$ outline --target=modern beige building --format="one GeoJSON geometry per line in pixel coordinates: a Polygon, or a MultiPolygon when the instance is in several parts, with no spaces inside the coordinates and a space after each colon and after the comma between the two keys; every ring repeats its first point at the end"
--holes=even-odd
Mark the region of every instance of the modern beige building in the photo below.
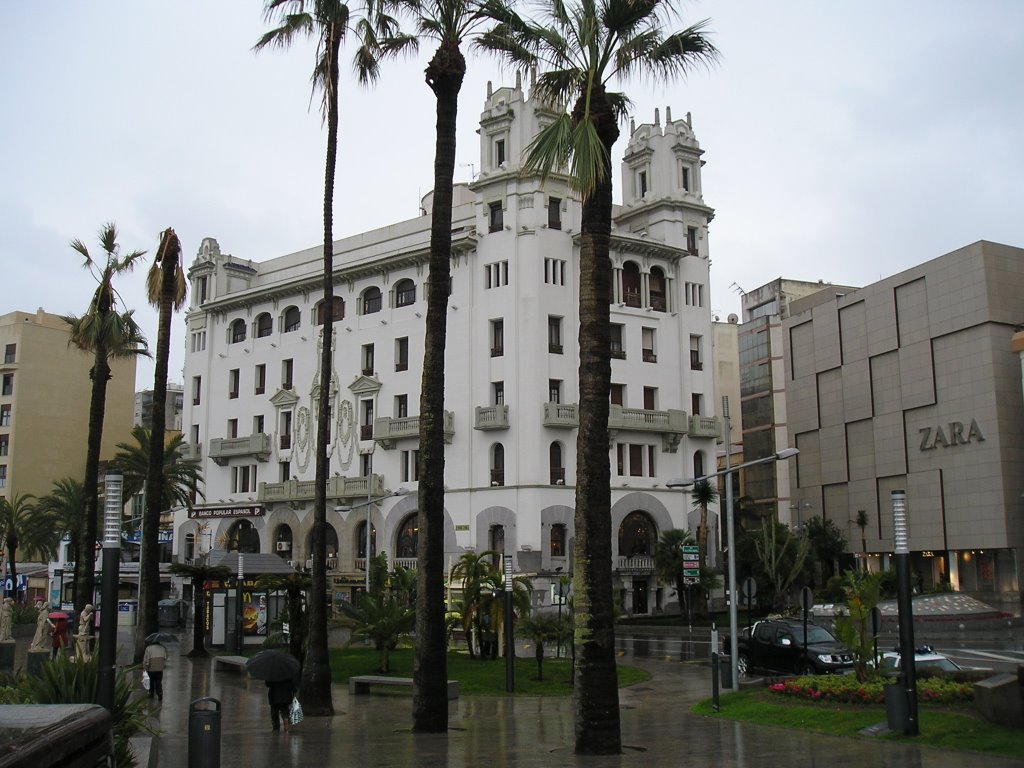
{"type": "MultiPolygon", "coordinates": [[[[35,313],[13,312],[0,316],[0,465],[0,496],[11,497],[16,494],[44,495],[50,492],[54,481],[68,476],[81,480],[84,476],[91,390],[91,356],[69,345],[68,326],[60,317],[40,310],[35,313]]],[[[107,385],[106,409],[101,458],[110,458],[116,451],[115,445],[130,438],[134,403],[135,361],[114,359],[111,363],[112,376],[107,385]]]]}
{"type": "Polygon", "coordinates": [[[819,294],[794,302],[783,328],[786,339],[785,369],[789,432],[799,453],[792,491],[794,503],[806,503],[847,532],[852,550],[862,546],[857,513],[863,509],[869,522],[863,532],[871,568],[886,567],[894,545],[890,492],[900,489],[907,491],[910,547],[917,585],[925,590],[944,583],[1015,614],[1021,613],[1020,562],[1024,549],[1024,411],[1021,362],[1011,345],[1015,329],[1024,317],[1024,249],[981,241],[845,295],[819,294]]]}

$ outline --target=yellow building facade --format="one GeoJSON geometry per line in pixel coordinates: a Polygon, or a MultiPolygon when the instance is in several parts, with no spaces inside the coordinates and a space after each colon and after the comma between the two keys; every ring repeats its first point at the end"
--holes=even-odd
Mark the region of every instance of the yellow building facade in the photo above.
{"type": "MultiPolygon", "coordinates": [[[[69,329],[61,317],[39,310],[35,313],[13,312],[0,316],[0,496],[10,498],[17,494],[45,495],[51,491],[54,482],[65,477],[84,480],[88,432],[92,357],[69,344],[69,329]]],[[[101,459],[109,459],[115,454],[117,443],[129,441],[132,428],[136,361],[111,359],[112,378],[108,381],[101,459]]]]}

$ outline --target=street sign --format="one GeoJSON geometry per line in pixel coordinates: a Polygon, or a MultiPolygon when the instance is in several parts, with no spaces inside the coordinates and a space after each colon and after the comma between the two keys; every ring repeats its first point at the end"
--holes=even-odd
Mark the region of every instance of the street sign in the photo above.
{"type": "Polygon", "coordinates": [[[812,609],[814,602],[814,597],[813,590],[809,587],[805,586],[801,591],[801,604],[802,610],[806,613],[812,609]]]}
{"type": "Polygon", "coordinates": [[[692,545],[685,545],[680,548],[684,555],[690,554],[695,555],[699,555],[699,547],[692,545]]]}
{"type": "Polygon", "coordinates": [[[683,574],[684,578],[688,577],[695,578],[699,579],[700,573],[700,568],[683,568],[683,574]]]}
{"type": "Polygon", "coordinates": [[[683,579],[684,585],[691,586],[695,585],[699,583],[699,577],[688,576],[683,579]]]}

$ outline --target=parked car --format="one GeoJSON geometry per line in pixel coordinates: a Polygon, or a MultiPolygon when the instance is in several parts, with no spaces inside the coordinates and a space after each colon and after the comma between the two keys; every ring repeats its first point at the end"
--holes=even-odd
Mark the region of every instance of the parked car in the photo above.
{"type": "Polygon", "coordinates": [[[803,621],[772,619],[757,622],[749,631],[745,631],[737,638],[738,652],[737,668],[740,676],[756,672],[787,675],[798,674],[831,674],[852,672],[854,667],[854,655],[828,629],[811,623],[807,624],[807,636],[805,642],[803,621]]]}
{"type": "MultiPolygon", "coordinates": [[[[959,664],[940,653],[936,652],[931,646],[924,645],[915,649],[915,669],[917,673],[955,672],[964,669],[959,664]]],[[[901,651],[897,649],[883,654],[880,660],[879,669],[883,675],[896,675],[901,671],[901,651]]]]}

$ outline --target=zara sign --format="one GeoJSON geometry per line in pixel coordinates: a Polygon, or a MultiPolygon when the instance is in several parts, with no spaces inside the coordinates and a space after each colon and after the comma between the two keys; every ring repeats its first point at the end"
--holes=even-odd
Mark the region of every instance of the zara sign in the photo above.
{"type": "Polygon", "coordinates": [[[961,422],[956,421],[934,427],[925,427],[919,430],[921,437],[920,450],[924,451],[942,447],[948,447],[968,444],[972,442],[983,442],[985,439],[976,421],[972,419],[967,427],[961,422]]]}

